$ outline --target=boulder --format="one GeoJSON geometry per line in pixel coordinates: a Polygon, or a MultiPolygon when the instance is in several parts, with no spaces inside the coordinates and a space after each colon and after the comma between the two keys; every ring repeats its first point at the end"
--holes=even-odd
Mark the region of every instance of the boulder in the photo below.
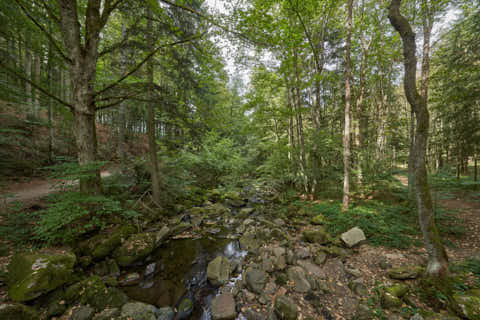
{"type": "Polygon", "coordinates": [[[232,293],[223,293],[212,300],[211,310],[212,320],[232,320],[236,318],[235,302],[232,293]]]}
{"type": "Polygon", "coordinates": [[[20,302],[35,299],[41,295],[53,290],[70,280],[76,260],[76,256],[70,252],[48,252],[33,252],[19,253],[14,255],[8,267],[8,275],[7,282],[9,295],[12,300],[20,302]]]}
{"type": "Polygon", "coordinates": [[[128,301],[128,297],[120,290],[116,288],[107,288],[102,280],[97,276],[92,276],[82,281],[74,284],[66,289],[65,296],[66,301],[70,304],[73,303],[78,303],[92,306],[97,312],[105,309],[108,307],[119,308],[128,301]]]}
{"type": "Polygon", "coordinates": [[[116,228],[113,232],[105,233],[101,233],[81,243],[79,247],[80,251],[84,254],[90,256],[95,260],[100,260],[107,256],[115,249],[119,246],[131,235],[136,232],[136,227],[129,225],[127,226],[121,226],[116,228]]]}
{"type": "Polygon", "coordinates": [[[157,320],[172,320],[174,319],[175,313],[171,307],[164,307],[159,309],[158,308],[157,317],[158,317],[157,320]]]}
{"type": "Polygon", "coordinates": [[[257,294],[259,294],[263,293],[264,288],[267,282],[267,274],[262,270],[250,267],[246,270],[245,275],[245,279],[247,287],[249,290],[257,294]]]}
{"type": "Polygon", "coordinates": [[[409,289],[408,286],[402,283],[398,283],[396,284],[395,284],[386,288],[386,291],[392,295],[398,298],[402,298],[407,294],[409,289]]]}
{"type": "Polygon", "coordinates": [[[424,270],[422,267],[418,266],[403,266],[405,267],[400,267],[391,269],[387,272],[388,276],[392,279],[400,280],[415,279],[419,277],[423,272],[424,270]]]}
{"type": "Polygon", "coordinates": [[[453,298],[458,305],[460,309],[459,315],[467,319],[472,320],[476,320],[480,319],[480,289],[475,290],[471,290],[463,293],[458,293],[453,296],[453,298]]]}
{"type": "Polygon", "coordinates": [[[140,302],[131,302],[124,305],[121,310],[121,315],[130,319],[135,320],[157,320],[157,313],[156,308],[152,305],[147,304],[140,302]]]}
{"type": "Polygon", "coordinates": [[[296,320],[298,315],[297,310],[297,305],[291,300],[287,297],[283,295],[276,297],[274,307],[274,311],[280,320],[296,320]]]}
{"type": "Polygon", "coordinates": [[[222,256],[219,256],[209,263],[207,267],[207,278],[213,286],[221,286],[229,281],[230,273],[230,263],[228,259],[222,256]]]}
{"type": "Polygon", "coordinates": [[[306,273],[311,275],[317,278],[324,279],[326,278],[326,274],[324,270],[317,265],[313,263],[309,260],[298,260],[297,263],[300,266],[304,269],[306,273]]]}
{"type": "Polygon", "coordinates": [[[324,244],[330,242],[330,238],[328,233],[324,230],[324,228],[319,226],[312,229],[308,229],[303,232],[303,235],[306,241],[311,242],[309,243],[324,244]]]}
{"type": "Polygon", "coordinates": [[[94,316],[93,320],[105,320],[120,319],[121,314],[121,310],[117,308],[111,308],[107,309],[106,309],[94,316]]]}
{"type": "Polygon", "coordinates": [[[91,320],[95,314],[95,310],[92,308],[88,306],[80,306],[72,308],[71,313],[69,320],[91,320]]]}
{"type": "Polygon", "coordinates": [[[39,313],[34,309],[25,305],[17,303],[8,303],[4,304],[0,304],[0,319],[5,320],[35,320],[40,319],[39,313]]]}
{"type": "Polygon", "coordinates": [[[341,239],[345,244],[349,248],[353,247],[366,240],[365,234],[364,234],[363,230],[357,227],[354,227],[341,235],[341,239]]]}
{"type": "Polygon", "coordinates": [[[240,219],[245,219],[251,214],[255,211],[255,208],[242,208],[239,212],[237,216],[240,219]]]}
{"type": "Polygon", "coordinates": [[[157,234],[152,232],[146,233],[135,234],[130,237],[119,247],[114,251],[113,255],[118,264],[123,267],[128,266],[139,260],[143,259],[149,255],[157,246],[157,234]]]}
{"type": "Polygon", "coordinates": [[[253,251],[253,252],[257,250],[260,246],[260,240],[256,239],[256,234],[253,232],[246,232],[239,240],[240,246],[242,250],[253,251]]]}
{"type": "Polygon", "coordinates": [[[307,279],[306,278],[304,270],[300,267],[290,267],[287,272],[290,281],[293,282],[294,288],[295,291],[301,293],[305,293],[311,290],[311,286],[307,279]]]}
{"type": "Polygon", "coordinates": [[[401,307],[403,305],[403,301],[400,298],[396,297],[388,292],[383,292],[382,296],[381,297],[381,304],[383,308],[388,309],[392,309],[401,307]]]}

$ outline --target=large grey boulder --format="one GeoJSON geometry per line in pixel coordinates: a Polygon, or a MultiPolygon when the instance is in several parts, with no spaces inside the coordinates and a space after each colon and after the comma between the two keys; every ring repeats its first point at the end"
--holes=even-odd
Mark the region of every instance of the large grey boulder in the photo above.
{"type": "Polygon", "coordinates": [[[133,320],[157,320],[157,313],[156,308],[152,305],[147,304],[140,302],[132,302],[124,305],[121,310],[121,315],[125,317],[131,318],[133,320]]]}
{"type": "Polygon", "coordinates": [[[296,320],[298,315],[297,311],[297,307],[295,303],[290,299],[283,295],[282,296],[278,296],[275,300],[274,309],[275,313],[280,320],[296,320]]]}
{"type": "Polygon", "coordinates": [[[222,256],[219,256],[209,263],[207,267],[207,278],[210,283],[214,286],[220,286],[228,282],[230,275],[230,263],[228,259],[222,256]]]}
{"type": "Polygon", "coordinates": [[[345,244],[346,246],[350,248],[366,240],[365,234],[364,234],[363,230],[357,227],[354,227],[341,235],[341,239],[345,244]]]}
{"type": "Polygon", "coordinates": [[[264,288],[267,282],[267,275],[265,271],[258,269],[249,267],[246,271],[245,274],[245,278],[246,284],[248,289],[253,292],[259,294],[263,293],[264,288]]]}
{"type": "Polygon", "coordinates": [[[55,289],[70,280],[76,260],[76,256],[70,252],[58,252],[60,251],[42,252],[38,251],[36,252],[19,253],[14,255],[8,267],[8,276],[7,281],[8,289],[8,293],[11,299],[18,302],[31,300],[55,289]]]}
{"type": "Polygon", "coordinates": [[[307,279],[306,278],[304,270],[300,267],[296,266],[294,267],[290,267],[287,272],[290,281],[294,283],[294,290],[297,292],[301,293],[305,293],[311,290],[311,286],[307,279]]]}
{"type": "Polygon", "coordinates": [[[235,302],[232,293],[223,293],[213,299],[211,307],[212,319],[215,320],[232,320],[236,318],[235,302]]]}

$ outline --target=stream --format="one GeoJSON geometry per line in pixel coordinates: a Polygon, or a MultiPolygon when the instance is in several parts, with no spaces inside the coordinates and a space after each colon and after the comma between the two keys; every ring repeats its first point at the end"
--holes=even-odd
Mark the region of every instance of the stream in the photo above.
{"type": "MultiPolygon", "coordinates": [[[[210,320],[210,302],[219,292],[219,288],[212,287],[207,280],[207,264],[218,256],[224,256],[238,264],[242,262],[247,253],[241,250],[238,240],[227,239],[228,230],[218,230],[216,234],[208,233],[200,238],[180,239],[172,239],[156,250],[143,265],[127,269],[128,273],[138,273],[141,277],[141,281],[135,285],[121,288],[131,299],[154,305],[159,308],[168,306],[177,308],[186,297],[192,301],[194,307],[191,316],[185,319],[195,319],[210,320]]],[[[230,291],[237,280],[241,279],[241,271],[231,277],[229,283],[223,287],[230,291]]]]}

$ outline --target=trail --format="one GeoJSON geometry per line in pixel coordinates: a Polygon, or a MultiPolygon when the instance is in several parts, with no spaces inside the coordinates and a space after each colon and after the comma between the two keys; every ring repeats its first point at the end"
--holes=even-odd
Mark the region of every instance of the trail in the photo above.
{"type": "MultiPolygon", "coordinates": [[[[30,203],[34,202],[48,195],[57,191],[55,187],[59,185],[60,181],[59,180],[45,179],[37,179],[28,182],[16,183],[12,184],[4,190],[2,190],[2,198],[4,198],[3,202],[6,204],[10,204],[17,201],[23,204],[30,203]]],[[[101,172],[101,177],[104,178],[112,175],[112,173],[108,171],[101,172]]],[[[73,181],[65,182],[65,185],[74,185],[79,184],[77,180],[73,181]]]]}

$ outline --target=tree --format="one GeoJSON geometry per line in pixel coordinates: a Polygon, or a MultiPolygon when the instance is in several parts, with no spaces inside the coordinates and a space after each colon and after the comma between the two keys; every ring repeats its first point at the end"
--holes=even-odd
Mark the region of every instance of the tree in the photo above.
{"type": "Polygon", "coordinates": [[[389,9],[389,18],[392,25],[402,38],[403,43],[404,65],[405,69],[404,88],[407,99],[416,116],[417,122],[416,127],[414,151],[415,151],[415,181],[418,216],[428,254],[428,262],[426,273],[430,277],[443,278],[448,275],[448,260],[446,252],[442,244],[438,230],[436,226],[432,199],[429,186],[426,165],[426,153],[429,129],[429,113],[425,98],[418,93],[416,85],[416,50],[415,35],[408,21],[400,12],[401,0],[392,0],[389,9]]]}

